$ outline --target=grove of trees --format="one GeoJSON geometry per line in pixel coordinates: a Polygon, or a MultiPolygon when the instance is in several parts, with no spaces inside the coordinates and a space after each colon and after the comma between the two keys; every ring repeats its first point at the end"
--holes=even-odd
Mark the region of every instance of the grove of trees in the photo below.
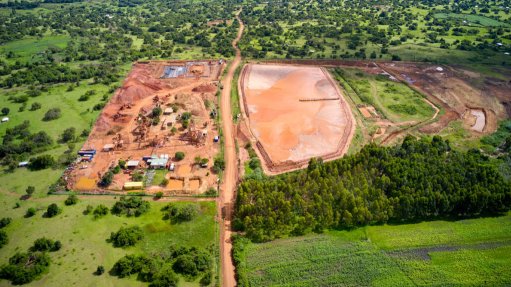
{"type": "Polygon", "coordinates": [[[300,235],[310,232],[320,232],[326,228],[342,229],[369,224],[376,224],[392,221],[399,222],[450,217],[468,217],[498,214],[509,210],[511,206],[511,183],[496,169],[499,163],[475,150],[461,152],[451,149],[449,142],[437,136],[430,139],[418,140],[408,136],[400,146],[390,147],[366,146],[359,153],[326,163],[316,159],[311,160],[307,169],[261,180],[251,179],[243,181],[239,186],[233,226],[239,230],[246,232],[246,236],[257,243],[291,235],[300,235]]]}

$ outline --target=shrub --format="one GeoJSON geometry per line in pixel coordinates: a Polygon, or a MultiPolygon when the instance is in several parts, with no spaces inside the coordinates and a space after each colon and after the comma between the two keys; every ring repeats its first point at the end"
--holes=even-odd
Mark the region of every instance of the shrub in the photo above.
{"type": "Polygon", "coordinates": [[[213,170],[215,173],[219,173],[225,169],[225,160],[222,158],[217,157],[217,158],[214,159],[213,170]]]}
{"type": "Polygon", "coordinates": [[[99,218],[104,216],[108,214],[109,210],[109,208],[102,204],[100,204],[94,209],[93,214],[95,218],[99,218]]]}
{"type": "Polygon", "coordinates": [[[61,135],[60,140],[61,142],[66,143],[75,139],[76,135],[75,136],[76,130],[74,127],[70,127],[70,128],[65,129],[61,135]]]}
{"type": "Polygon", "coordinates": [[[110,236],[109,241],[112,242],[115,247],[120,247],[133,246],[139,241],[143,239],[143,233],[142,229],[138,226],[133,226],[131,227],[126,227],[128,228],[121,227],[116,233],[112,232],[110,236]]]}
{"type": "Polygon", "coordinates": [[[132,180],[135,181],[142,181],[144,177],[144,174],[141,172],[139,171],[132,174],[132,180]]]}
{"type": "Polygon", "coordinates": [[[164,206],[163,211],[166,211],[167,213],[168,218],[173,222],[179,222],[190,221],[195,218],[198,214],[198,210],[197,205],[193,204],[187,204],[183,206],[179,207],[174,204],[170,203],[165,208],[164,206]]]}
{"type": "Polygon", "coordinates": [[[86,209],[83,211],[83,214],[86,215],[90,214],[93,210],[93,206],[91,205],[87,205],[86,209]]]}
{"type": "Polygon", "coordinates": [[[46,272],[50,264],[50,258],[46,253],[42,252],[22,253],[18,252],[13,256],[9,260],[8,265],[1,266],[0,274],[0,278],[3,279],[10,280],[13,285],[20,285],[28,283],[32,281],[42,274],[46,272]]]}
{"type": "Polygon", "coordinates": [[[107,187],[112,183],[114,174],[112,171],[107,171],[103,176],[100,182],[99,181],[99,186],[103,187],[107,187]]]}
{"type": "Polygon", "coordinates": [[[35,191],[35,187],[33,186],[28,186],[26,189],[26,193],[28,197],[31,197],[35,191]]]}
{"type": "Polygon", "coordinates": [[[3,108],[2,108],[1,112],[3,113],[1,114],[5,116],[9,114],[10,110],[9,108],[5,107],[3,108]]]}
{"type": "Polygon", "coordinates": [[[163,196],[163,192],[160,191],[155,194],[155,199],[161,199],[163,196]]]}
{"type": "Polygon", "coordinates": [[[13,220],[9,217],[5,217],[1,219],[0,220],[0,229],[5,227],[9,225],[11,222],[13,220]]]}
{"type": "Polygon", "coordinates": [[[34,104],[33,102],[29,110],[32,111],[37,111],[35,110],[41,109],[42,105],[39,103],[38,102],[34,102],[34,104]]]}
{"type": "Polygon", "coordinates": [[[183,160],[185,158],[185,154],[186,153],[179,151],[175,153],[175,159],[179,161],[183,160]]]}
{"type": "Polygon", "coordinates": [[[150,287],[173,287],[177,286],[178,280],[178,278],[175,273],[170,270],[165,270],[161,272],[159,273],[161,274],[156,275],[154,279],[149,286],[150,287]]]}
{"type": "Polygon", "coordinates": [[[105,270],[105,268],[101,265],[99,266],[98,266],[95,272],[95,275],[99,276],[103,274],[105,270]]]}
{"type": "Polygon", "coordinates": [[[163,186],[164,187],[168,185],[169,181],[169,180],[165,178],[161,180],[163,181],[160,182],[160,186],[163,186]]]}
{"type": "Polygon", "coordinates": [[[49,121],[57,119],[61,117],[61,112],[60,108],[50,108],[45,114],[43,118],[43,121],[49,121]]]}
{"type": "Polygon", "coordinates": [[[54,158],[50,155],[42,155],[34,158],[30,160],[28,167],[29,169],[34,170],[40,170],[48,168],[56,164],[56,162],[54,158]]]}
{"type": "Polygon", "coordinates": [[[202,285],[200,286],[209,286],[211,284],[212,280],[212,276],[211,272],[207,272],[201,279],[199,283],[202,285]]]}
{"type": "Polygon", "coordinates": [[[68,206],[72,205],[75,205],[78,201],[78,197],[76,195],[72,194],[73,195],[69,195],[69,197],[65,200],[64,204],[68,206]]]}
{"type": "Polygon", "coordinates": [[[42,252],[51,251],[56,251],[60,250],[62,246],[60,241],[56,241],[43,237],[35,240],[33,246],[29,250],[33,252],[38,251],[42,252]]]}
{"type": "Polygon", "coordinates": [[[123,196],[120,200],[115,203],[111,210],[111,213],[117,215],[135,216],[139,216],[144,213],[148,211],[150,207],[150,203],[144,200],[139,197],[129,197],[127,198],[123,196]]]}
{"type": "Polygon", "coordinates": [[[151,114],[153,118],[157,118],[157,117],[161,116],[162,112],[162,109],[159,107],[155,107],[154,109],[153,107],[152,113],[153,114],[151,114]]]}
{"type": "Polygon", "coordinates": [[[47,207],[46,216],[46,217],[50,218],[55,216],[59,214],[61,210],[60,209],[57,205],[58,204],[52,203],[47,207]]]}
{"type": "Polygon", "coordinates": [[[198,274],[198,270],[192,256],[187,254],[183,254],[185,255],[180,255],[176,260],[173,266],[174,270],[178,273],[191,276],[195,276],[198,274]]]}
{"type": "Polygon", "coordinates": [[[116,275],[121,278],[126,277],[130,275],[135,274],[140,272],[144,266],[148,266],[152,260],[142,255],[126,255],[115,263],[111,271],[116,275]]]}
{"type": "Polygon", "coordinates": [[[26,218],[34,216],[36,213],[36,209],[33,207],[29,207],[31,208],[28,208],[26,212],[25,217],[28,217],[26,218]]]}
{"type": "Polygon", "coordinates": [[[8,243],[8,238],[7,234],[4,230],[0,230],[0,248],[1,248],[8,243]]]}

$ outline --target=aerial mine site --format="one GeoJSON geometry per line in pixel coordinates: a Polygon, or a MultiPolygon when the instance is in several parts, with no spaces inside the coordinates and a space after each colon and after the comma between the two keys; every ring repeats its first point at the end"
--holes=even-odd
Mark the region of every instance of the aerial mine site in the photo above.
{"type": "Polygon", "coordinates": [[[463,0],[255,1],[238,0],[208,1],[114,0],[0,0],[0,263],[0,286],[212,287],[435,286],[511,286],[511,0],[463,0]]]}
{"type": "Polygon", "coordinates": [[[217,177],[211,170],[211,163],[219,149],[218,136],[218,128],[214,120],[216,116],[216,94],[219,75],[224,67],[223,61],[158,61],[138,62],[134,64],[131,71],[120,89],[116,91],[101,113],[83,147],[78,153],[82,157],[66,171],[65,179],[69,188],[82,191],[99,192],[103,190],[122,191],[129,191],[145,189],[152,194],[161,191],[167,194],[200,194],[216,184],[217,177]],[[111,184],[105,186],[100,180],[120,163],[124,163],[125,169],[114,175],[111,184]],[[154,182],[156,172],[163,173],[163,181],[154,182]],[[178,151],[184,153],[184,159],[175,158],[178,151]]]}

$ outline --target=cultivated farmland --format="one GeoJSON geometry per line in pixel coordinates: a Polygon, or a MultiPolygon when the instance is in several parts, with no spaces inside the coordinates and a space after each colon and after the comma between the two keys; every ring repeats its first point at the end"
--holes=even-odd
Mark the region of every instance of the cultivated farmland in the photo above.
{"type": "Polygon", "coordinates": [[[502,217],[465,220],[450,222],[440,221],[391,226],[380,226],[366,227],[350,231],[332,231],[324,234],[277,240],[270,243],[256,244],[239,240],[236,249],[245,251],[238,253],[242,263],[237,265],[241,273],[240,282],[242,286],[322,286],[332,284],[342,286],[440,286],[450,285],[479,286],[485,285],[504,286],[511,284],[509,272],[511,248],[511,215],[502,217]]]}

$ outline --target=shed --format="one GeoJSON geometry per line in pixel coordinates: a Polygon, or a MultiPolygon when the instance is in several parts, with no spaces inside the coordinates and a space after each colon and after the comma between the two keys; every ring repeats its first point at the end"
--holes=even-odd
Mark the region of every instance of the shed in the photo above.
{"type": "Polygon", "coordinates": [[[28,166],[29,162],[27,161],[22,161],[24,162],[19,162],[18,167],[24,167],[28,166]]]}
{"type": "Polygon", "coordinates": [[[143,189],[143,182],[126,182],[123,187],[124,190],[132,190],[143,189]]]}
{"type": "Polygon", "coordinates": [[[134,168],[138,167],[139,163],[139,161],[135,160],[130,160],[126,163],[126,167],[129,168],[134,168]]]}
{"type": "Polygon", "coordinates": [[[9,120],[9,118],[7,117],[3,117],[5,118],[2,118],[1,122],[4,123],[4,122],[8,122],[9,120]]]}
{"type": "Polygon", "coordinates": [[[151,160],[150,167],[153,168],[165,168],[168,161],[168,159],[164,158],[154,158],[151,160]]]}
{"type": "Polygon", "coordinates": [[[114,144],[105,144],[103,147],[103,151],[107,152],[113,150],[115,146],[114,144]]]}
{"type": "Polygon", "coordinates": [[[164,115],[169,115],[173,113],[173,108],[166,108],[163,112],[164,115]]]}

